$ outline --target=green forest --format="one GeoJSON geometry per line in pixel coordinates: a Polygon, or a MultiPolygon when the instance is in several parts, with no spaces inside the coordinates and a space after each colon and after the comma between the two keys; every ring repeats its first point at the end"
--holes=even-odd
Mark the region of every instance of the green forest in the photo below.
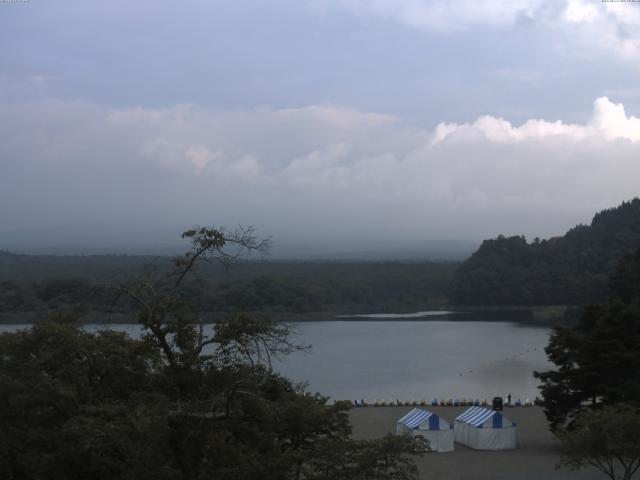
{"type": "Polygon", "coordinates": [[[529,243],[523,236],[501,237],[484,241],[478,250],[458,268],[450,285],[450,299],[454,305],[583,305],[595,302],[604,302],[608,293],[608,278],[624,255],[634,252],[640,245],[640,199],[636,198],[617,207],[598,212],[594,217],[590,225],[579,225],[567,232],[564,236],[541,240],[537,238],[529,243]]]}
{"type": "MultiPolygon", "coordinates": [[[[576,306],[605,301],[609,290],[609,278],[620,258],[640,247],[640,199],[636,198],[619,206],[596,213],[590,225],[577,225],[563,236],[529,242],[523,236],[503,237],[487,240],[464,262],[424,262],[271,261],[267,258],[237,261],[230,270],[206,263],[198,266],[183,287],[187,295],[201,306],[203,314],[218,318],[235,311],[262,312],[293,320],[323,319],[336,314],[403,313],[447,306],[465,307],[544,306],[555,305],[576,306]]],[[[131,301],[119,294],[118,286],[128,279],[142,275],[151,278],[167,272],[172,268],[171,258],[158,256],[102,255],[87,256],[19,255],[9,252],[0,252],[0,322],[30,322],[43,313],[72,308],[86,317],[115,322],[126,319],[133,310],[131,301]]]]}
{"type": "MultiPolygon", "coordinates": [[[[207,314],[223,314],[236,311],[258,311],[267,313],[311,316],[315,313],[353,314],[371,312],[408,312],[445,304],[447,300],[448,286],[459,263],[449,262],[282,262],[245,260],[236,263],[227,270],[208,264],[200,265],[184,287],[207,314]]],[[[170,270],[171,260],[165,257],[119,256],[39,256],[17,255],[5,252],[0,254],[0,310],[6,320],[15,321],[24,313],[38,313],[73,307],[81,311],[112,315],[113,322],[118,320],[118,314],[131,313],[132,306],[130,301],[118,295],[117,285],[143,272],[150,277],[170,270]]]]}

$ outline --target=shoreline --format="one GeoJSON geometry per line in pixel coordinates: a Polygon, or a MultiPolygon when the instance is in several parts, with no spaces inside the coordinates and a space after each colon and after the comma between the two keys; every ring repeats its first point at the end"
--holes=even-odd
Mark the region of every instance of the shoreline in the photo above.
{"type": "MultiPolygon", "coordinates": [[[[271,317],[276,322],[302,323],[307,322],[415,322],[448,321],[454,322],[465,321],[488,321],[517,323],[530,325],[551,326],[562,323],[565,312],[577,307],[567,306],[547,306],[525,307],[502,306],[496,307],[459,307],[443,305],[432,305],[417,308],[409,312],[347,313],[325,310],[301,313],[287,312],[242,311],[232,312],[216,312],[203,314],[203,323],[212,323],[233,313],[245,313],[251,315],[271,317]]],[[[134,324],[135,313],[91,311],[81,313],[80,324],[134,324]]],[[[56,311],[46,311],[0,312],[0,324],[14,324],[19,325],[35,323],[46,318],[56,311]]],[[[60,311],[73,311],[61,309],[60,311]]]]}

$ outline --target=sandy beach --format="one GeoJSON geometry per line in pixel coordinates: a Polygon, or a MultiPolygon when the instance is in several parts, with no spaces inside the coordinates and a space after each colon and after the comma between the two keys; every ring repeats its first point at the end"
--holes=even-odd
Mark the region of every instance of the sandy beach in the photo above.
{"type": "MultiPolygon", "coordinates": [[[[595,469],[573,472],[567,469],[556,469],[559,459],[553,437],[548,430],[548,425],[542,409],[538,407],[505,408],[504,415],[517,424],[518,446],[517,450],[499,451],[476,451],[456,443],[454,453],[428,453],[417,459],[421,479],[438,480],[460,480],[464,479],[493,480],[554,480],[565,479],[594,480],[607,478],[595,469]]],[[[395,422],[414,407],[404,406],[392,406],[388,407],[376,407],[354,408],[350,413],[354,437],[364,439],[378,438],[388,433],[395,433],[395,422]]],[[[434,412],[451,423],[466,407],[429,407],[422,407],[434,412]]]]}

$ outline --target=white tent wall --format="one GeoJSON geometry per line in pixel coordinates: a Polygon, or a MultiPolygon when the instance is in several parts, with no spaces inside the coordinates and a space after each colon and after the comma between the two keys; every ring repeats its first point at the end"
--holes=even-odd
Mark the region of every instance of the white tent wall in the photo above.
{"type": "Polygon", "coordinates": [[[515,449],[517,444],[516,425],[504,417],[501,412],[496,412],[478,407],[472,407],[464,412],[455,419],[455,431],[454,436],[456,442],[479,450],[492,450],[515,449]]]}
{"type": "Polygon", "coordinates": [[[466,445],[478,450],[499,450],[516,449],[516,427],[510,427],[496,429],[494,428],[483,428],[469,427],[472,429],[469,436],[469,443],[466,445]]]}
{"type": "Polygon", "coordinates": [[[454,450],[454,436],[453,434],[454,430],[450,428],[446,430],[413,430],[413,437],[421,436],[429,441],[429,447],[431,451],[444,452],[450,452],[454,450]]]}
{"type": "Polygon", "coordinates": [[[455,442],[463,444],[468,445],[470,441],[470,431],[471,427],[467,424],[463,422],[456,421],[455,423],[454,432],[455,442]]]}

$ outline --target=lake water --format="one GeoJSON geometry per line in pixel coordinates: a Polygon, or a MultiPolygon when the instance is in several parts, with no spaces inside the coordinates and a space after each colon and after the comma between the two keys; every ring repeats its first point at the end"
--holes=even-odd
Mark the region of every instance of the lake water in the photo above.
{"type": "Polygon", "coordinates": [[[337,399],[396,400],[430,400],[434,398],[486,398],[511,393],[514,398],[533,398],[538,394],[537,383],[532,374],[534,370],[544,370],[550,367],[543,350],[548,342],[550,330],[507,322],[407,321],[317,322],[296,325],[298,338],[303,342],[310,342],[313,347],[309,353],[294,353],[281,364],[280,370],[294,380],[308,380],[310,389],[330,395],[337,399]]]}
{"type": "MultiPolygon", "coordinates": [[[[533,377],[533,370],[544,370],[550,367],[543,350],[548,341],[550,329],[506,322],[478,321],[409,321],[397,319],[382,320],[306,322],[292,324],[295,332],[294,342],[313,345],[309,351],[294,353],[275,364],[278,370],[294,381],[309,381],[309,391],[317,391],[336,399],[364,399],[368,401],[423,400],[430,401],[434,398],[490,398],[511,393],[514,400],[538,396],[537,382],[533,377]]],[[[141,330],[138,325],[119,325],[109,326],[137,336],[141,330]]],[[[25,325],[0,325],[0,331],[12,331],[25,325]]],[[[105,326],[89,325],[88,329],[97,329],[105,326]]]]}

